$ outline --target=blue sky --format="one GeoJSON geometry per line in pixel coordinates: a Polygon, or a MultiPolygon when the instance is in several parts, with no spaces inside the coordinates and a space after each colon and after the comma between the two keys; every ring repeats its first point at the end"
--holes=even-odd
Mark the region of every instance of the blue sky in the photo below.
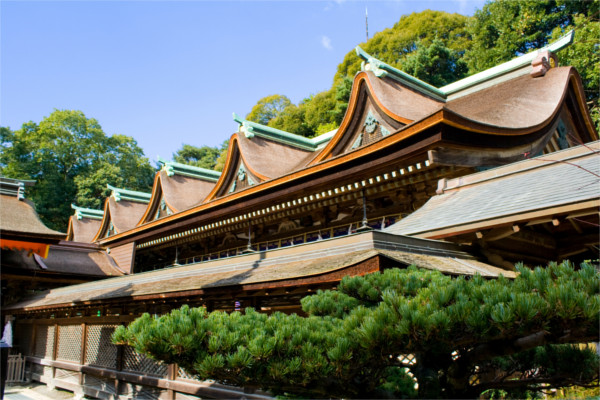
{"type": "Polygon", "coordinates": [[[337,67],[346,53],[365,40],[365,7],[369,8],[369,35],[392,26],[402,15],[427,9],[440,10],[470,15],[484,4],[484,0],[411,1],[157,1],[2,1],[0,5],[0,125],[16,130],[26,121],[38,122],[55,109],[77,109],[98,120],[107,135],[118,133],[134,137],[152,162],[158,155],[168,159],[184,144],[217,146],[238,129],[232,118],[232,111],[244,117],[261,97],[277,93],[286,95],[295,103],[310,95],[329,88],[337,67]]]}

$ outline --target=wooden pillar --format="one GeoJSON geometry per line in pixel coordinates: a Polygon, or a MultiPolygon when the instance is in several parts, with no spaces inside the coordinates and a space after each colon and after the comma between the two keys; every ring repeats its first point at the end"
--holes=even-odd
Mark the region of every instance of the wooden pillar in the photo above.
{"type": "MultiPolygon", "coordinates": [[[[170,381],[175,381],[177,378],[177,371],[178,369],[177,364],[169,364],[167,368],[167,379],[170,381]]],[[[171,388],[170,382],[169,381],[167,392],[167,399],[170,400],[175,400],[176,395],[175,391],[171,388]]]]}
{"type": "Polygon", "coordinates": [[[29,346],[29,353],[31,353],[27,355],[34,356],[35,354],[35,348],[36,342],[37,328],[38,324],[34,323],[32,323],[32,331],[29,346]]]}
{"type": "MultiPolygon", "coordinates": [[[[116,366],[115,366],[117,371],[122,371],[123,369],[124,345],[118,345],[117,348],[117,355],[116,366]]],[[[114,384],[115,386],[115,391],[114,400],[118,400],[121,390],[121,382],[117,377],[114,384]]],[[[125,326],[125,323],[122,323],[123,326],[125,326]]]]}
{"type": "MultiPolygon", "coordinates": [[[[87,327],[85,322],[84,321],[81,325],[82,332],[81,337],[81,351],[79,363],[82,367],[85,363],[86,358],[87,338],[87,327]]],[[[83,387],[84,381],[84,373],[80,371],[79,376],[79,385],[83,387]]]]}
{"type": "MultiPolygon", "coordinates": [[[[55,325],[54,323],[54,337],[52,353],[52,360],[56,360],[57,356],[58,349],[59,335],[59,326],[57,322],[55,325]]],[[[55,375],[56,367],[52,366],[52,373],[50,379],[50,384],[47,386],[51,389],[54,389],[55,385],[54,384],[54,379],[55,375]]]]}

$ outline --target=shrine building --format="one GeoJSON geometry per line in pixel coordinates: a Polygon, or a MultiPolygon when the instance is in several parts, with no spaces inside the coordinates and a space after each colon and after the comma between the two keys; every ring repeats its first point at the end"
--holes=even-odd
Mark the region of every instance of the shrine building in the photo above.
{"type": "Polygon", "coordinates": [[[100,252],[115,265],[103,273],[121,276],[47,290],[4,307],[15,319],[19,350],[26,356],[34,380],[99,398],[140,397],[179,399],[206,397],[267,398],[269,394],[198,381],[178,366],[159,363],[109,341],[114,328],[146,313],[161,314],[185,304],[230,312],[250,306],[267,313],[278,311],[302,313],[299,299],[318,290],[335,288],[343,277],[414,265],[452,275],[515,276],[514,263],[521,262],[528,266],[546,265],[549,261],[598,259],[600,143],[587,106],[580,76],[573,67],[561,66],[555,53],[572,41],[572,33],[551,45],[443,87],[433,87],[377,59],[357,47],[356,52],[365,61],[354,78],[347,112],[337,130],[310,139],[233,116],[240,129],[230,137],[226,162],[222,173],[160,159],[151,194],[113,187],[102,211],[75,207],[63,245],[100,252]]]}

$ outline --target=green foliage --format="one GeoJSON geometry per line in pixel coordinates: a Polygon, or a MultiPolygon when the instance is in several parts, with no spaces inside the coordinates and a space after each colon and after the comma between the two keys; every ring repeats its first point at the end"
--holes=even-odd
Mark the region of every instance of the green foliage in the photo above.
{"type": "Polygon", "coordinates": [[[285,96],[276,94],[261,98],[246,117],[247,120],[253,121],[266,126],[271,120],[279,116],[283,112],[285,108],[292,104],[290,100],[285,96]]]}
{"type": "Polygon", "coordinates": [[[6,128],[2,128],[1,174],[8,177],[23,179],[34,179],[38,183],[25,194],[35,203],[42,219],[49,227],[66,232],[68,218],[72,212],[69,204],[76,203],[85,207],[100,208],[106,192],[106,183],[131,189],[149,191],[152,185],[154,170],[133,138],[122,135],[107,136],[95,119],[86,117],[81,111],[67,110],[56,110],[38,124],[31,122],[23,124],[20,130],[13,132],[6,128]]]}
{"type": "Polygon", "coordinates": [[[404,71],[411,75],[429,83],[437,87],[441,87],[465,77],[467,73],[467,66],[458,53],[444,46],[442,42],[436,39],[428,47],[424,47],[420,42],[417,45],[416,51],[406,57],[403,67],[404,71]]]}
{"type": "MultiPolygon", "coordinates": [[[[407,57],[420,47],[427,48],[436,40],[449,49],[460,54],[470,47],[470,35],[467,29],[468,17],[458,14],[451,14],[439,11],[426,10],[422,12],[403,16],[393,27],[377,33],[367,42],[360,45],[366,52],[383,61],[397,68],[402,69],[407,57]]],[[[352,78],[360,69],[361,60],[352,49],[345,57],[340,65],[334,78],[334,85],[344,78],[352,78]]],[[[425,81],[431,83],[426,78],[425,81]]]]}
{"type": "Polygon", "coordinates": [[[136,350],[169,363],[176,362],[201,377],[235,385],[268,389],[274,393],[314,397],[391,397],[461,398],[502,391],[511,395],[537,392],[541,384],[556,387],[591,383],[599,378],[598,356],[590,349],[569,345],[599,340],[600,274],[593,266],[584,263],[579,269],[564,263],[533,270],[518,266],[519,276],[513,280],[502,278],[486,280],[479,276],[451,278],[436,271],[421,270],[411,267],[405,270],[394,269],[361,277],[345,277],[335,291],[322,291],[301,301],[307,317],[275,313],[269,316],[246,308],[245,314],[213,312],[185,307],[155,319],[147,315],[116,331],[114,340],[134,346],[136,350]],[[416,363],[401,363],[403,355],[415,355],[416,363]],[[406,372],[410,371],[419,384],[416,393],[406,372]]]}
{"type": "Polygon", "coordinates": [[[575,39],[572,45],[558,53],[560,64],[575,66],[582,77],[587,98],[596,126],[600,128],[600,111],[598,107],[600,66],[600,50],[598,46],[600,31],[598,16],[600,4],[596,1],[544,0],[516,1],[501,0],[487,3],[482,10],[477,11],[470,23],[469,30],[473,40],[464,57],[471,74],[484,70],[511,59],[516,56],[546,45],[552,40],[556,39],[569,30],[575,28],[575,39]]]}
{"type": "Polygon", "coordinates": [[[220,154],[219,148],[206,146],[198,147],[187,144],[183,144],[182,148],[173,154],[173,160],[177,162],[203,168],[208,169],[214,169],[217,163],[218,158],[220,154]]]}
{"type": "Polygon", "coordinates": [[[221,145],[219,150],[219,154],[216,161],[215,165],[213,169],[219,172],[223,170],[227,159],[228,148],[229,144],[229,140],[227,138],[221,145]]]}
{"type": "Polygon", "coordinates": [[[574,29],[575,33],[574,43],[559,53],[560,63],[564,65],[571,65],[576,67],[581,77],[585,92],[586,99],[593,119],[596,125],[596,129],[600,132],[600,109],[599,105],[600,89],[600,47],[598,44],[600,36],[600,23],[598,13],[598,7],[600,3],[594,1],[595,9],[590,11],[594,12],[588,16],[584,14],[578,14],[574,16],[570,25],[555,28],[552,33],[552,40],[557,39],[569,30],[574,29]]]}

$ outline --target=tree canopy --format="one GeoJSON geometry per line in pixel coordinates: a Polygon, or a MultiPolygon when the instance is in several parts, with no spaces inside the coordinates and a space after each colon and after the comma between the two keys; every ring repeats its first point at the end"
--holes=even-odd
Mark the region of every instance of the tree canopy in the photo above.
{"type": "Polygon", "coordinates": [[[421,270],[414,267],[390,270],[361,277],[345,277],[335,291],[321,291],[302,300],[302,307],[307,316],[258,313],[249,307],[244,313],[207,312],[204,308],[183,307],[160,317],[143,316],[126,327],[119,327],[112,338],[116,342],[133,346],[137,351],[168,363],[176,363],[200,378],[246,387],[258,387],[279,394],[320,398],[328,397],[372,398],[377,397],[474,398],[487,391],[501,389],[513,396],[521,397],[524,392],[564,386],[598,384],[599,358],[592,349],[574,344],[599,341],[600,273],[588,263],[576,269],[567,262],[532,270],[518,266],[519,276],[513,280],[502,278],[487,280],[479,276],[453,278],[434,271],[421,270]]]}
{"type": "Polygon", "coordinates": [[[123,135],[106,136],[97,120],[85,116],[83,112],[74,110],[56,110],[39,123],[29,122],[22,125],[21,129],[14,132],[7,128],[2,128],[2,138],[3,144],[0,155],[0,172],[3,176],[19,179],[34,179],[37,183],[25,194],[35,203],[40,217],[49,227],[62,231],[66,231],[68,219],[72,212],[70,206],[72,202],[84,207],[101,208],[103,199],[108,195],[107,184],[128,189],[150,191],[153,183],[154,169],[133,138],[123,135]]]}
{"type": "MultiPolygon", "coordinates": [[[[472,17],[430,10],[403,16],[393,27],[377,33],[370,39],[360,45],[367,53],[426,82],[439,87],[494,66],[537,48],[543,47],[571,29],[575,29],[575,42],[558,54],[561,65],[574,65],[581,74],[590,110],[596,125],[600,131],[600,111],[598,104],[600,89],[600,49],[597,44],[600,33],[599,13],[600,1],[542,0],[525,0],[521,1],[499,0],[489,2],[472,17]]],[[[284,107],[280,107],[261,122],[256,118],[252,120],[280,129],[309,137],[321,134],[334,129],[340,124],[347,108],[353,76],[360,70],[361,61],[352,48],[339,64],[330,89],[310,96],[296,105],[286,102],[284,107]]],[[[255,109],[261,109],[271,98],[287,99],[283,94],[261,98],[249,116],[254,114],[255,109]]]]}
{"type": "Polygon", "coordinates": [[[181,149],[177,150],[173,155],[173,160],[180,163],[191,165],[207,169],[214,169],[215,166],[220,153],[218,148],[207,146],[198,147],[187,144],[183,144],[181,149]]]}

